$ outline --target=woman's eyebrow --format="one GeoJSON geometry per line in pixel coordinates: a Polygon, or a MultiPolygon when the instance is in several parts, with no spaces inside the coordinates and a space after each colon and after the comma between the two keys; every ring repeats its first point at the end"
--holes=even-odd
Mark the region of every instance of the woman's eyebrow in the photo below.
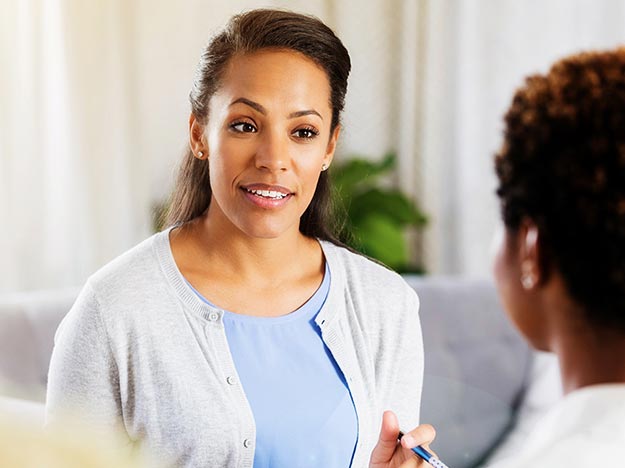
{"type": "Polygon", "coordinates": [[[266,109],[260,104],[243,97],[241,97],[231,102],[230,107],[238,103],[242,103],[251,107],[260,113],[264,115],[268,114],[267,113],[266,109]]]}
{"type": "Polygon", "coordinates": [[[324,118],[320,115],[321,114],[313,109],[309,109],[311,110],[304,110],[291,113],[288,117],[290,119],[308,115],[317,115],[322,121],[323,119],[324,118]]]}
{"type": "MultiPolygon", "coordinates": [[[[230,105],[230,107],[236,104],[241,103],[246,105],[252,108],[265,116],[267,114],[267,110],[260,104],[247,98],[241,97],[234,100],[230,105]]],[[[304,110],[293,112],[287,118],[291,119],[308,115],[317,115],[322,121],[323,119],[320,113],[313,109],[307,109],[309,110],[304,110]]]]}

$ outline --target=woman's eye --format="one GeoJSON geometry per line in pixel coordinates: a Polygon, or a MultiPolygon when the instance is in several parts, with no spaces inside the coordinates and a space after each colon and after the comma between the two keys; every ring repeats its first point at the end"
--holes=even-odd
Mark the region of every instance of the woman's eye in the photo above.
{"type": "Polygon", "coordinates": [[[317,136],[319,132],[312,128],[301,128],[292,133],[297,137],[303,139],[311,139],[317,136]]]}
{"type": "Polygon", "coordinates": [[[237,132],[244,133],[254,133],[257,131],[256,127],[252,124],[248,122],[236,122],[232,124],[231,123],[230,128],[237,132]]]}

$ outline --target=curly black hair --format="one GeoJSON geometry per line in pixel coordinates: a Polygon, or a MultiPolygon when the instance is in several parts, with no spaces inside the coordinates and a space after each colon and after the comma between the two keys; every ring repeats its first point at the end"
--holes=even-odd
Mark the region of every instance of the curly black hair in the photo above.
{"type": "Polygon", "coordinates": [[[503,222],[509,230],[517,230],[525,217],[531,219],[539,229],[544,256],[541,260],[548,273],[553,267],[561,274],[571,297],[583,307],[591,324],[625,331],[625,46],[614,50],[582,53],[568,57],[555,63],[546,75],[529,76],[522,87],[517,90],[506,114],[503,145],[495,158],[495,167],[499,182],[497,193],[500,198],[503,222]]]}

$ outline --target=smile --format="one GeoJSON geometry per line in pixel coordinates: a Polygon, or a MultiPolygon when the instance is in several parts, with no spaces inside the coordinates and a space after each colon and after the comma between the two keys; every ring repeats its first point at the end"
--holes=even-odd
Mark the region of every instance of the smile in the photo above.
{"type": "Polygon", "coordinates": [[[247,192],[261,197],[266,198],[277,200],[283,199],[289,195],[287,194],[277,191],[267,190],[260,190],[250,189],[244,188],[247,192]]]}

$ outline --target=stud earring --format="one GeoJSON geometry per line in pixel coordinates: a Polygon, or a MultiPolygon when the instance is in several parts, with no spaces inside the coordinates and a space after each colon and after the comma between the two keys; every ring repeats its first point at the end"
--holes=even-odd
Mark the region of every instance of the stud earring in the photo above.
{"type": "Polygon", "coordinates": [[[202,151],[198,151],[197,156],[198,159],[202,159],[204,154],[202,151]]]}
{"type": "Polygon", "coordinates": [[[521,282],[524,289],[528,290],[532,289],[535,285],[535,280],[533,276],[531,275],[523,275],[521,279],[521,282]]]}
{"type": "Polygon", "coordinates": [[[324,171],[328,169],[328,165],[324,163],[323,165],[322,163],[322,171],[324,171]]]}
{"type": "Polygon", "coordinates": [[[533,288],[536,284],[536,280],[535,276],[532,272],[532,264],[528,261],[524,261],[522,264],[522,271],[521,282],[524,289],[529,290],[533,288]]]}

